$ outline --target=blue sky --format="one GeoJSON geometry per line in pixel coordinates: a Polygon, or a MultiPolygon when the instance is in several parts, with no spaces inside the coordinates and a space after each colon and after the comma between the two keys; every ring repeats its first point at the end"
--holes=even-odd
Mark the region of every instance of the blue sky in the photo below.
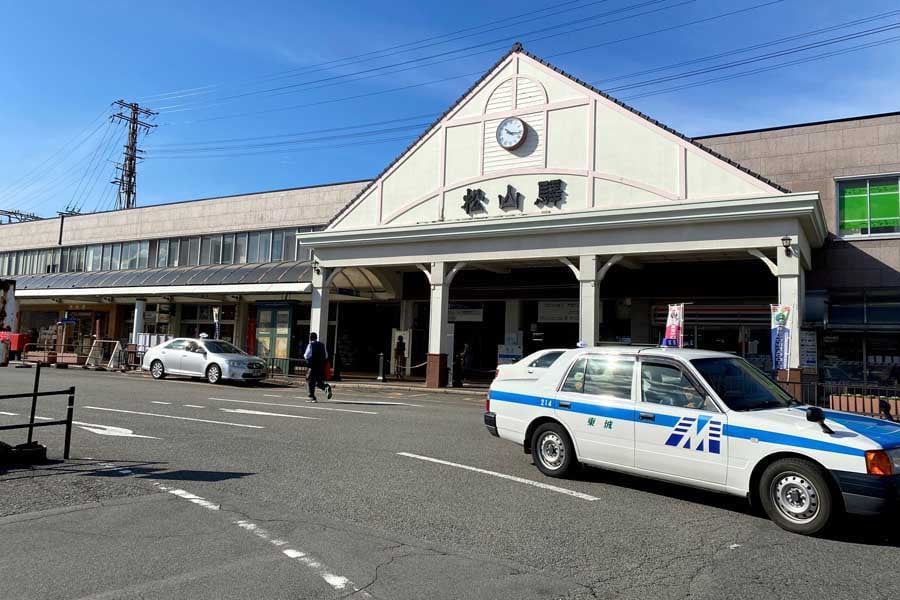
{"type": "MultiPolygon", "coordinates": [[[[121,158],[122,129],[104,121],[114,99],[137,100],[160,111],[153,133],[140,141],[148,158],[139,165],[138,205],[373,177],[421,132],[422,124],[444,110],[516,40],[578,77],[605,89],[721,64],[900,22],[900,13],[874,21],[710,61],[614,81],[609,79],[772,41],[900,9],[895,0],[784,0],[734,15],[649,35],[644,34],[768,2],[772,0],[523,0],[517,3],[467,0],[452,2],[409,1],[168,1],[139,5],[100,1],[62,2],[0,0],[0,206],[50,215],[74,203],[84,212],[109,208],[114,197],[112,161],[121,158]],[[339,60],[426,39],[429,47],[408,46],[343,62],[339,60]],[[639,35],[643,37],[589,49],[582,48],[639,35]],[[416,59],[406,65],[361,72],[416,59]]],[[[718,71],[613,93],[637,108],[690,136],[900,110],[900,41],[716,83],[637,98],[632,96],[898,37],[898,29],[718,71]]]]}

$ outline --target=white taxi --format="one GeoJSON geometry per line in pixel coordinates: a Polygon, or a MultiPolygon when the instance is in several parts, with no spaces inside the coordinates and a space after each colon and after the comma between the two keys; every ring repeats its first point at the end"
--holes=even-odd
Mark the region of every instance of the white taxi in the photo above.
{"type": "Polygon", "coordinates": [[[521,445],[544,475],[562,477],[581,463],[745,497],[762,508],[781,528],[806,535],[825,531],[839,513],[878,514],[900,507],[900,423],[799,404],[764,374],[738,356],[711,351],[623,346],[569,350],[560,356],[538,380],[498,379],[491,385],[484,421],[490,433],[521,445]]]}

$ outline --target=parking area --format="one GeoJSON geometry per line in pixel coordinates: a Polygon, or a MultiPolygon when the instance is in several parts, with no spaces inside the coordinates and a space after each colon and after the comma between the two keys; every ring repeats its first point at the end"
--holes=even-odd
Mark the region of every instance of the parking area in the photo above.
{"type": "MultiPolygon", "coordinates": [[[[827,538],[805,538],[784,532],[737,499],[591,469],[565,481],[543,477],[520,448],[489,436],[482,425],[483,396],[414,391],[364,390],[336,384],[334,400],[307,405],[302,388],[227,385],[106,373],[46,370],[41,377],[45,390],[76,385],[77,393],[71,460],[37,468],[0,471],[0,536],[7,550],[0,559],[0,598],[127,598],[150,597],[235,598],[706,598],[837,597],[893,598],[895,558],[900,540],[895,523],[855,519],[827,538]]],[[[0,370],[0,394],[30,389],[33,372],[23,369],[0,370]]],[[[27,414],[27,402],[0,405],[0,424],[20,422],[27,414]]],[[[62,446],[62,428],[45,428],[37,436],[58,460],[62,446]]],[[[58,419],[63,401],[39,403],[38,418],[58,419]]],[[[3,441],[21,442],[9,433],[3,441]]]]}

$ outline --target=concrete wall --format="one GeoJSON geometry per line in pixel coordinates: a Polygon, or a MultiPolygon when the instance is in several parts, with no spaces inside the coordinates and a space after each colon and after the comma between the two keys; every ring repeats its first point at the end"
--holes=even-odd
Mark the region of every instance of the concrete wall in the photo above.
{"type": "MultiPolygon", "coordinates": [[[[819,191],[830,233],[837,234],[836,178],[845,176],[900,173],[900,115],[888,115],[751,132],[698,138],[700,142],[783,185],[795,192],[819,191]]],[[[824,247],[813,254],[813,271],[807,278],[807,289],[900,288],[900,234],[895,239],[841,240],[833,236],[824,247]]]]}
{"type": "Polygon", "coordinates": [[[837,227],[836,177],[900,172],[900,115],[891,115],[754,132],[698,138],[696,140],[722,154],[796,192],[819,191],[830,231],[835,232],[837,227]]]}
{"type": "MultiPolygon", "coordinates": [[[[288,227],[323,225],[364,187],[365,181],[324,186],[301,188],[151,206],[124,211],[115,211],[66,217],[63,226],[62,245],[70,245],[109,242],[288,227]]],[[[0,251],[57,246],[61,221],[57,218],[11,225],[0,225],[0,251]]]]}

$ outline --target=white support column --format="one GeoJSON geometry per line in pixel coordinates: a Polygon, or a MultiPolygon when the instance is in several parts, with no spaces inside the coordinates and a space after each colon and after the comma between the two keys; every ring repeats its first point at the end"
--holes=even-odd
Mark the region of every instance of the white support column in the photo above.
{"type": "Polygon", "coordinates": [[[313,270],[312,280],[311,299],[310,332],[318,335],[319,341],[325,343],[328,335],[329,309],[329,297],[330,275],[331,269],[320,267],[313,270]]]}
{"type": "Polygon", "coordinates": [[[792,251],[789,257],[783,248],[777,248],[778,294],[778,303],[792,306],[793,313],[791,326],[789,368],[795,369],[800,367],[800,328],[803,318],[805,290],[805,273],[799,257],[796,251],[792,251]]]}
{"type": "Polygon", "coordinates": [[[138,344],[138,334],[143,333],[144,325],[144,315],[146,308],[146,299],[140,298],[135,301],[133,321],[133,328],[131,336],[131,343],[138,344]]]}
{"type": "Polygon", "coordinates": [[[448,271],[446,262],[433,262],[427,272],[430,283],[430,303],[428,352],[426,370],[426,387],[433,388],[443,387],[447,385],[447,368],[448,354],[453,351],[449,346],[447,338],[448,328],[449,290],[448,271]]]}
{"type": "Polygon", "coordinates": [[[581,255],[579,259],[579,271],[578,275],[579,287],[579,339],[588,346],[595,346],[598,336],[598,322],[599,288],[596,280],[598,260],[596,255],[581,255]]]}

